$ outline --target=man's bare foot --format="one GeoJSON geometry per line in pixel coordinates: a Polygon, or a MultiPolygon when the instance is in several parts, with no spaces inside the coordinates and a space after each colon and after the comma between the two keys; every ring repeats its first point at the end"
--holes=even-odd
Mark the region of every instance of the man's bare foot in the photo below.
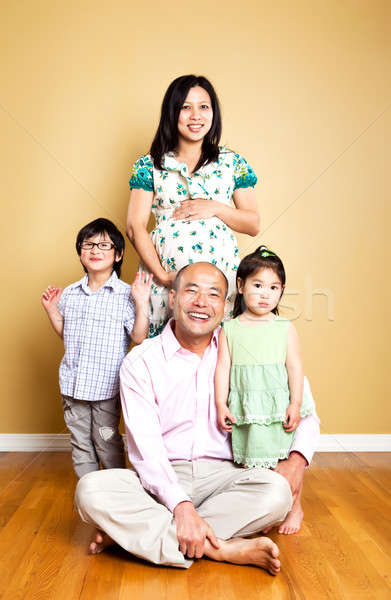
{"type": "Polygon", "coordinates": [[[304,514],[301,506],[300,502],[296,503],[296,501],[292,509],[288,514],[286,518],[280,526],[278,530],[280,534],[293,534],[297,533],[300,529],[304,514]]]}
{"type": "Polygon", "coordinates": [[[89,546],[89,554],[98,554],[108,547],[115,543],[106,533],[100,530],[96,530],[95,535],[94,533],[93,539],[89,546]]]}
{"type": "Polygon", "coordinates": [[[264,569],[275,576],[280,570],[279,550],[276,544],[270,539],[266,537],[259,537],[250,539],[240,538],[234,538],[226,541],[220,540],[220,548],[216,549],[207,541],[205,545],[205,554],[214,560],[227,562],[244,565],[254,565],[264,569]]]}

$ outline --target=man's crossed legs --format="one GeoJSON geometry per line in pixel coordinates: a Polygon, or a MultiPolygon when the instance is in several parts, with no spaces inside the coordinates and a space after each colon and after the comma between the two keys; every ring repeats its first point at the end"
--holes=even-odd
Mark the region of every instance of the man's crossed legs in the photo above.
{"type": "MultiPolygon", "coordinates": [[[[277,546],[267,537],[244,539],[248,535],[261,531],[273,524],[282,521],[291,508],[292,498],[289,485],[285,478],[277,473],[266,469],[246,469],[236,466],[230,461],[211,460],[207,461],[175,461],[171,463],[182,487],[192,500],[197,512],[210,526],[219,540],[220,548],[216,549],[209,542],[205,543],[204,554],[212,559],[240,564],[255,564],[275,575],[280,569],[277,546]]],[[[95,525],[99,531],[95,540],[91,545],[91,551],[98,552],[111,540],[133,554],[156,564],[187,568],[193,563],[179,551],[175,520],[171,512],[145,491],[136,473],[128,469],[112,469],[90,473],[81,478],[76,489],[76,503],[81,517],[84,521],[95,525]]]]}

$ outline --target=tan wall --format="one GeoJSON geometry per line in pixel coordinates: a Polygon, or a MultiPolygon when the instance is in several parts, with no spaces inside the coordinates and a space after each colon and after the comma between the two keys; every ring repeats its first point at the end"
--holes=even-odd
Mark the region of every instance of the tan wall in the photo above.
{"type": "MultiPolygon", "coordinates": [[[[64,429],[57,385],[57,369],[63,346],[51,330],[38,298],[48,283],[64,286],[80,278],[81,271],[73,244],[78,228],[99,215],[111,218],[123,229],[126,213],[130,164],[149,148],[164,91],[173,77],[190,72],[206,74],[216,86],[223,106],[223,141],[247,157],[261,180],[256,189],[262,214],[263,232],[257,239],[240,237],[242,255],[264,241],[285,258],[289,290],[299,292],[286,298],[286,304],[297,304],[286,315],[302,312],[296,323],[301,335],[306,373],[310,377],[325,433],[381,433],[390,431],[389,390],[385,365],[388,348],[389,250],[386,244],[387,192],[389,188],[390,80],[390,3],[386,0],[267,1],[251,0],[198,3],[71,0],[67,2],[30,0],[3,3],[0,14],[1,100],[2,225],[1,230],[3,339],[1,344],[2,388],[1,432],[59,432],[64,429]],[[330,297],[310,294],[321,287],[330,297]]],[[[128,246],[123,278],[128,280],[136,273],[136,253],[128,246]]]]}

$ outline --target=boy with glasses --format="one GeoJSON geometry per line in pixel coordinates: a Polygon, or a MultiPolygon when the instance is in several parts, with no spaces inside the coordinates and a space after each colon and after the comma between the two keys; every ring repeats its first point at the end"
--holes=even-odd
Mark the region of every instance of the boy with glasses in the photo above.
{"type": "Polygon", "coordinates": [[[53,328],[64,341],[65,353],[60,366],[59,376],[65,421],[71,435],[73,466],[78,479],[88,472],[99,470],[99,461],[103,468],[124,468],[125,460],[122,439],[118,429],[121,411],[119,393],[119,371],[122,361],[129,349],[130,339],[138,345],[147,337],[149,325],[149,300],[152,277],[145,278],[144,272],[138,273],[131,287],[119,279],[125,244],[123,235],[110,220],[99,218],[83,227],[77,235],[76,249],[86,275],[79,281],[62,290],[54,286],[49,286],[42,295],[41,301],[53,328]]]}

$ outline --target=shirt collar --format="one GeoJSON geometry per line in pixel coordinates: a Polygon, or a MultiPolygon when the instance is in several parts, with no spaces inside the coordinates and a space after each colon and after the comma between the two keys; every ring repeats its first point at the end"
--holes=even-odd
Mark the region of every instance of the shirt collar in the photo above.
{"type": "Polygon", "coordinates": [[[102,287],[111,287],[115,293],[119,291],[121,287],[117,273],[113,271],[111,276],[107,281],[102,287]]]}
{"type": "MultiPolygon", "coordinates": [[[[173,331],[172,325],[175,319],[171,318],[166,325],[161,334],[161,341],[163,350],[166,360],[171,359],[175,353],[182,349],[182,347],[176,337],[173,331]]],[[[220,331],[221,327],[219,326],[214,330],[211,341],[208,347],[210,348],[212,346],[217,347],[218,342],[218,338],[220,331]]]]}
{"type": "MultiPolygon", "coordinates": [[[[120,286],[118,276],[114,270],[110,277],[100,289],[107,287],[112,288],[114,293],[118,292],[120,290],[120,286]]],[[[88,285],[88,274],[86,273],[82,279],[69,286],[74,288],[79,287],[88,295],[95,293],[91,291],[88,285]]]]}
{"type": "MultiPolygon", "coordinates": [[[[169,151],[164,155],[164,159],[163,164],[164,168],[169,171],[178,171],[181,175],[190,179],[186,163],[180,163],[175,156],[173,151],[169,151]]],[[[209,174],[216,169],[216,163],[210,163],[203,166],[192,176],[197,176],[199,175],[204,177],[209,174]]],[[[220,151],[220,155],[228,153],[226,147],[220,145],[219,149],[220,151]]],[[[223,158],[219,156],[218,160],[223,158]]]]}
{"type": "Polygon", "coordinates": [[[177,159],[172,151],[170,151],[164,155],[164,168],[169,171],[178,171],[181,175],[185,177],[189,177],[188,169],[186,163],[180,163],[177,159]]]}

